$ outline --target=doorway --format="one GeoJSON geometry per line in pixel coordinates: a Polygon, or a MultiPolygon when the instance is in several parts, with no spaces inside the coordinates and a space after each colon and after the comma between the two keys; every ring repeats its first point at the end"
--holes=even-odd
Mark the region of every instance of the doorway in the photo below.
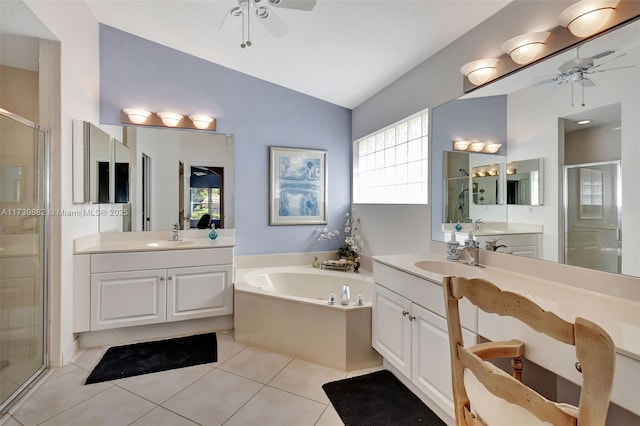
{"type": "Polygon", "coordinates": [[[142,207],[141,211],[142,215],[142,230],[147,231],[151,230],[151,191],[152,180],[151,169],[151,158],[147,155],[143,153],[142,156],[142,207]]]}
{"type": "Polygon", "coordinates": [[[564,250],[564,263],[566,264],[615,273],[621,273],[622,238],[621,218],[620,161],[578,164],[564,167],[564,250]]]}

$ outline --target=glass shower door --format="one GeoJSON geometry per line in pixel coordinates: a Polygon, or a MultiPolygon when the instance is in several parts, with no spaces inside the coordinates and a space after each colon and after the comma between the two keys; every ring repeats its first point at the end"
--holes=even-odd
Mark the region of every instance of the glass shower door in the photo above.
{"type": "Polygon", "coordinates": [[[0,109],[0,398],[0,412],[4,412],[10,402],[26,388],[46,367],[45,356],[46,317],[45,313],[46,287],[45,235],[46,229],[46,189],[45,132],[26,120],[0,109]]]}
{"type": "Polygon", "coordinates": [[[621,273],[621,239],[622,233],[620,217],[621,217],[620,165],[619,161],[605,162],[573,165],[564,167],[564,256],[566,264],[615,273],[621,273]]]}

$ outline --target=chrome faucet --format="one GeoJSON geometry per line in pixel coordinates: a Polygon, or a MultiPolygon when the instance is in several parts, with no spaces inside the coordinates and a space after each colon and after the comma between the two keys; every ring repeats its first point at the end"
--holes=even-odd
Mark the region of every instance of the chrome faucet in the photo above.
{"type": "Polygon", "coordinates": [[[179,235],[179,227],[178,223],[176,223],[173,225],[172,234],[172,241],[178,241],[180,240],[179,235]]]}
{"type": "Polygon", "coordinates": [[[482,223],[482,219],[481,218],[474,220],[474,232],[476,232],[480,230],[480,224],[482,223]]]}
{"type": "Polygon", "coordinates": [[[474,266],[479,266],[479,242],[476,240],[471,239],[471,240],[467,239],[465,242],[465,247],[461,248],[460,251],[467,251],[468,257],[467,264],[474,266]]]}
{"type": "Polygon", "coordinates": [[[500,248],[507,248],[507,246],[503,244],[498,245],[497,242],[500,240],[494,239],[490,240],[485,241],[485,249],[491,251],[496,251],[500,248]]]}

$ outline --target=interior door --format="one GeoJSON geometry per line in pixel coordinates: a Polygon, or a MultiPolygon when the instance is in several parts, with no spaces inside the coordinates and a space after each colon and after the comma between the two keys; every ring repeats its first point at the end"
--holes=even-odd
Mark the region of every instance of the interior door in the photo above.
{"type": "Polygon", "coordinates": [[[564,167],[564,264],[617,273],[621,272],[621,252],[622,234],[621,219],[620,161],[579,164],[564,167]]]}

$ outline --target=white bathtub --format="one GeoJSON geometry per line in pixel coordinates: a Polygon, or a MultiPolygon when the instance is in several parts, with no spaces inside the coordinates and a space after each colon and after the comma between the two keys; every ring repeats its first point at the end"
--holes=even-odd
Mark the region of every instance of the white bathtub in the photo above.
{"type": "Polygon", "coordinates": [[[381,364],[381,357],[371,348],[371,298],[373,281],[369,273],[357,274],[351,271],[320,270],[309,266],[293,266],[266,268],[251,270],[238,270],[234,293],[234,333],[237,341],[344,371],[372,367],[381,364]],[[340,304],[340,294],[344,283],[350,286],[351,302],[347,306],[340,304]],[[331,293],[336,295],[336,304],[330,306],[328,302],[331,293]],[[357,295],[362,295],[364,305],[357,305],[357,295]]]}

